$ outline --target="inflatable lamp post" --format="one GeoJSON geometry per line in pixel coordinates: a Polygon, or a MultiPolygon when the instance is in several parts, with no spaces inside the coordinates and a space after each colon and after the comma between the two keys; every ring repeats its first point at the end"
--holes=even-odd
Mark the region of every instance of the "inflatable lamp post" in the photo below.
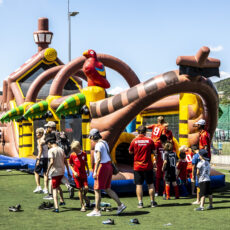
{"type": "Polygon", "coordinates": [[[38,21],[38,31],[35,31],[33,34],[35,43],[38,45],[38,50],[39,52],[44,49],[48,48],[49,44],[50,44],[52,39],[53,33],[49,31],[49,23],[48,18],[39,18],[38,21]]]}

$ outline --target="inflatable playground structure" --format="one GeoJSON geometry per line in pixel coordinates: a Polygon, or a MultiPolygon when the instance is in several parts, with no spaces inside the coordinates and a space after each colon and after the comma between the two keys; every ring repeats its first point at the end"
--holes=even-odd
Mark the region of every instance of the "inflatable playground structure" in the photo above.
{"type": "MultiPolygon", "coordinates": [[[[83,150],[87,153],[89,166],[92,158],[93,147],[88,136],[90,128],[98,128],[103,137],[109,144],[112,158],[120,170],[119,174],[113,176],[112,187],[116,192],[135,192],[135,186],[133,182],[132,158],[128,153],[128,146],[135,136],[135,129],[142,124],[146,125],[155,123],[157,116],[163,115],[169,123],[175,137],[174,141],[177,151],[180,146],[185,145],[190,146],[197,143],[199,135],[192,126],[196,121],[203,118],[207,121],[207,128],[212,137],[217,126],[219,101],[217,91],[208,77],[219,75],[220,60],[208,57],[210,51],[208,47],[202,47],[195,56],[179,56],[176,61],[179,69],[170,71],[151,78],[145,82],[141,82],[133,70],[125,63],[119,59],[107,54],[97,54],[92,50],[85,51],[83,55],[65,64],[58,58],[57,51],[49,46],[51,42],[53,33],[49,31],[47,18],[39,18],[38,23],[38,31],[34,32],[34,39],[39,51],[3,81],[3,93],[0,97],[1,114],[0,123],[0,169],[13,168],[17,169],[26,168],[33,171],[35,163],[35,157],[37,153],[35,130],[39,127],[43,127],[48,121],[54,121],[57,126],[57,130],[66,132],[71,142],[73,139],[81,141],[83,150]],[[125,79],[131,88],[114,96],[107,97],[106,89],[111,86],[106,78],[105,67],[115,70],[125,79]],[[81,81],[87,81],[89,85],[83,89],[81,81]]],[[[225,183],[225,176],[217,171],[211,170],[212,187],[222,187],[225,183]]],[[[92,173],[88,179],[89,187],[93,187],[92,173]]]]}

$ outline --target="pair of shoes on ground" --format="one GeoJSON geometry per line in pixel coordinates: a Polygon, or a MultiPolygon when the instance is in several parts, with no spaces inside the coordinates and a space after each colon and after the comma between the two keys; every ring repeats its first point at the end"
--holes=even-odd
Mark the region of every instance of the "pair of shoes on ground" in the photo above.
{"type": "Polygon", "coordinates": [[[19,203],[18,205],[9,207],[9,211],[16,212],[22,211],[21,210],[21,206],[19,203]]]}
{"type": "MultiPolygon", "coordinates": [[[[157,207],[157,202],[153,201],[151,201],[150,206],[151,207],[153,207],[151,208],[157,207]]],[[[139,205],[137,207],[139,208],[143,208],[144,207],[142,202],[137,204],[139,205]]]]}
{"type": "Polygon", "coordinates": [[[44,202],[37,208],[40,209],[46,210],[53,209],[54,208],[54,204],[50,202],[44,202]]]}
{"type": "MultiPolygon", "coordinates": [[[[199,207],[194,210],[196,211],[204,211],[204,207],[199,207]]],[[[209,210],[213,209],[213,206],[211,205],[210,204],[207,208],[207,210],[209,210]]]]}
{"type": "Polygon", "coordinates": [[[53,198],[52,194],[48,194],[47,196],[43,197],[43,199],[48,200],[53,200],[53,198]]]}
{"type": "MultiPolygon", "coordinates": [[[[126,208],[126,206],[122,203],[119,207],[118,205],[117,211],[117,215],[121,214],[126,208]]],[[[93,210],[93,211],[87,214],[87,216],[101,216],[101,212],[99,211],[93,210]]]]}

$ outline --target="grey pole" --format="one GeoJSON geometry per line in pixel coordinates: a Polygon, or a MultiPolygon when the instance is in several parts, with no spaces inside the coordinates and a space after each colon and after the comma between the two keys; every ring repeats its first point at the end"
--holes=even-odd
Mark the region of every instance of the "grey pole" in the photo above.
{"type": "Polygon", "coordinates": [[[69,0],[68,1],[68,26],[69,32],[68,30],[69,34],[68,32],[69,36],[68,41],[68,51],[69,63],[71,60],[71,17],[73,17],[77,15],[78,14],[80,13],[75,11],[71,12],[70,13],[69,6],[69,0]]]}

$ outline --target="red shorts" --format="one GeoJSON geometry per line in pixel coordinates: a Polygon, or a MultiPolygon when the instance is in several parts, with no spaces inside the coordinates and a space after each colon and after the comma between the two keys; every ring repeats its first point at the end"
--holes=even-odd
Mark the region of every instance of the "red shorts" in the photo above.
{"type": "Polygon", "coordinates": [[[61,176],[56,176],[52,177],[52,188],[55,189],[59,187],[61,183],[61,178],[62,180],[63,175],[59,175],[61,176]]]}
{"type": "Polygon", "coordinates": [[[76,187],[77,188],[79,189],[84,187],[88,187],[88,184],[87,177],[79,177],[75,178],[74,176],[74,179],[76,187]]]}
{"type": "Polygon", "coordinates": [[[94,182],[94,189],[98,190],[99,189],[107,189],[111,187],[111,182],[112,178],[113,170],[112,166],[110,162],[106,162],[108,163],[102,163],[100,164],[97,172],[97,176],[94,182]]]}

